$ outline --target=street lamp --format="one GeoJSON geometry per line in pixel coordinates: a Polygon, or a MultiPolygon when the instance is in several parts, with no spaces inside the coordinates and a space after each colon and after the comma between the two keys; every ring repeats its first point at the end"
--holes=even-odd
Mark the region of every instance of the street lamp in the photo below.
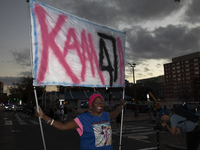
{"type": "Polygon", "coordinates": [[[138,117],[137,107],[136,106],[137,102],[136,97],[136,91],[135,80],[135,76],[134,69],[136,65],[135,63],[130,64],[132,63],[127,63],[131,66],[129,67],[132,67],[133,71],[133,79],[134,93],[135,107],[135,117],[138,117]]]}
{"type": "Polygon", "coordinates": [[[133,69],[133,84],[135,84],[135,80],[134,67],[137,65],[134,63],[130,64],[132,63],[128,63],[133,69]]]}

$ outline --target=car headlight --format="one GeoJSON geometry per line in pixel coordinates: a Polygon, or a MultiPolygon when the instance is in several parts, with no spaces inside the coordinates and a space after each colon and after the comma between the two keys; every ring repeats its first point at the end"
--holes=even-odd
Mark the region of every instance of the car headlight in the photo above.
{"type": "Polygon", "coordinates": [[[6,105],[5,108],[8,108],[6,105]]]}

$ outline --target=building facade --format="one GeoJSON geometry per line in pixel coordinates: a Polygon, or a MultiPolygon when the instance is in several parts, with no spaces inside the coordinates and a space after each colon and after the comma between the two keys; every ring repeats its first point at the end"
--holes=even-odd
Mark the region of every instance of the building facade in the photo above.
{"type": "Polygon", "coordinates": [[[0,93],[3,94],[4,83],[0,81],[0,93]]]}
{"type": "Polygon", "coordinates": [[[135,81],[137,82],[137,86],[142,86],[151,88],[153,90],[150,92],[154,93],[154,95],[157,99],[162,100],[166,99],[165,98],[165,88],[164,75],[159,76],[150,78],[148,78],[135,81]]]}
{"type": "Polygon", "coordinates": [[[170,63],[164,64],[165,85],[165,91],[166,101],[176,102],[183,101],[189,101],[187,102],[194,101],[199,101],[200,91],[200,52],[196,52],[194,53],[178,57],[172,58],[172,62],[170,63]]]}

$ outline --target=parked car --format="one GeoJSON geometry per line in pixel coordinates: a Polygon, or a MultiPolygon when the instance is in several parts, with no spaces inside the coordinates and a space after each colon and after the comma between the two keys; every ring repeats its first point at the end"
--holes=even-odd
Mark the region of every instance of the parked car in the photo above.
{"type": "Polygon", "coordinates": [[[24,111],[24,109],[25,109],[23,105],[18,105],[16,110],[19,111],[24,111]]]}
{"type": "Polygon", "coordinates": [[[13,110],[15,106],[11,104],[5,104],[4,109],[6,111],[10,110],[11,112],[13,110]]]}

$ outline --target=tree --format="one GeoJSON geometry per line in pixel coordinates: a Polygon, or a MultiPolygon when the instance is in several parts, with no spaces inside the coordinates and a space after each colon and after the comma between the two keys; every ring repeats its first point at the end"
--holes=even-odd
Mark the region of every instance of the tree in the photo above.
{"type": "MultiPolygon", "coordinates": [[[[30,106],[30,103],[35,103],[35,99],[33,85],[33,78],[30,76],[26,76],[19,78],[19,80],[15,82],[13,82],[13,85],[9,87],[10,94],[9,97],[11,101],[11,103],[15,103],[18,100],[22,100],[23,103],[27,103],[28,106],[30,106]]],[[[41,96],[42,94],[43,87],[36,87],[37,95],[37,97],[41,96]]]]}

